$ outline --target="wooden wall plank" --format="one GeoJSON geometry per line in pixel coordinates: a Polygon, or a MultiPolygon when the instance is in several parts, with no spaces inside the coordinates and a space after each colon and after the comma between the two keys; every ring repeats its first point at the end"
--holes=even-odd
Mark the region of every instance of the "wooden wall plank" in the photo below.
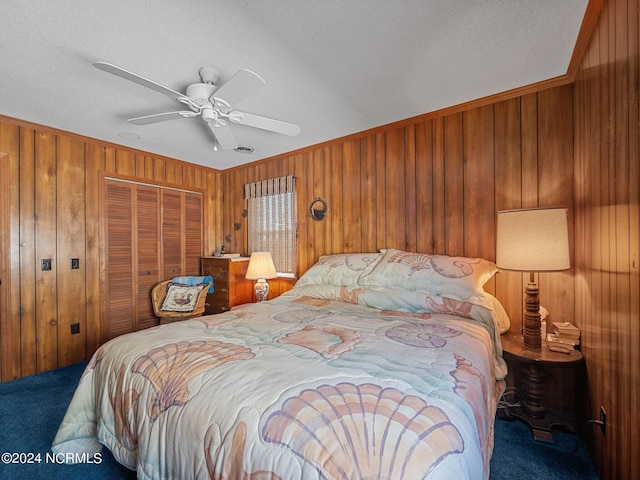
{"type": "Polygon", "coordinates": [[[404,156],[405,162],[405,177],[404,181],[405,187],[405,199],[404,203],[405,207],[405,241],[403,250],[411,251],[413,252],[417,251],[418,236],[417,227],[417,196],[416,147],[416,129],[413,124],[412,126],[408,126],[404,129],[405,137],[404,144],[405,152],[404,156]]]}
{"type": "Polygon", "coordinates": [[[57,240],[56,229],[57,225],[56,210],[57,195],[56,168],[56,136],[50,133],[37,132],[35,136],[35,175],[36,245],[36,261],[39,265],[36,269],[36,301],[37,371],[40,372],[52,369],[57,367],[57,327],[58,319],[56,301],[57,303],[56,280],[57,271],[56,252],[57,240]],[[45,271],[39,268],[41,261],[47,259],[50,263],[50,270],[45,271]]]}
{"type": "Polygon", "coordinates": [[[313,199],[319,196],[324,196],[323,192],[318,193],[315,186],[316,177],[315,179],[313,164],[309,164],[309,158],[308,154],[300,154],[293,157],[294,163],[293,169],[296,180],[297,215],[298,231],[298,243],[309,246],[298,257],[298,268],[305,268],[314,262],[313,258],[317,248],[317,244],[311,243],[309,239],[315,237],[308,232],[316,227],[317,222],[311,219],[309,215],[309,206],[313,199]],[[310,174],[299,174],[306,171],[310,174]]]}
{"type": "Polygon", "coordinates": [[[464,255],[470,257],[480,257],[494,260],[495,240],[495,175],[494,171],[495,159],[494,110],[492,105],[479,108],[463,113],[463,149],[464,153],[463,176],[463,189],[464,195],[463,214],[464,230],[472,232],[486,231],[484,235],[464,235],[464,255]]]}
{"type": "MultiPolygon", "coordinates": [[[[494,123],[495,139],[495,211],[518,209],[522,204],[522,191],[523,161],[513,161],[523,155],[522,147],[521,104],[520,99],[511,99],[494,105],[495,119],[494,123]]],[[[496,275],[496,294],[510,313],[511,327],[513,331],[520,332],[523,326],[522,322],[524,307],[524,286],[522,280],[523,275],[517,272],[503,271],[496,275]]]]}
{"type": "Polygon", "coordinates": [[[433,186],[433,220],[434,244],[433,253],[440,254],[445,254],[446,250],[446,237],[445,218],[446,204],[443,200],[445,196],[445,148],[444,133],[445,131],[444,118],[433,120],[433,178],[432,182],[433,186]]]}
{"type": "Polygon", "coordinates": [[[85,275],[86,315],[86,347],[87,357],[93,355],[100,345],[101,340],[100,321],[100,237],[101,239],[99,222],[94,222],[90,219],[99,219],[101,214],[100,207],[101,192],[99,172],[105,170],[105,151],[104,147],[94,143],[86,143],[85,148],[85,210],[86,214],[85,221],[85,263],[80,267],[84,269],[85,275]]]}
{"type": "Polygon", "coordinates": [[[6,170],[9,174],[9,191],[4,193],[9,197],[8,212],[10,217],[3,220],[8,227],[8,258],[9,276],[3,286],[3,301],[8,304],[3,306],[3,311],[9,314],[0,319],[0,338],[2,369],[0,373],[2,382],[21,377],[20,338],[20,282],[21,278],[20,261],[20,186],[19,181],[20,161],[19,157],[20,147],[20,128],[16,125],[11,125],[0,123],[0,150],[8,163],[6,170]]]}
{"type": "MultiPolygon", "coordinates": [[[[3,376],[3,362],[6,357],[11,358],[7,353],[12,353],[11,345],[7,346],[2,333],[8,320],[12,318],[9,311],[10,300],[10,272],[8,255],[2,254],[0,257],[0,381],[3,376]],[[6,347],[9,352],[4,352],[6,347]]],[[[10,236],[9,222],[10,214],[9,157],[8,153],[0,152],[0,252],[9,252],[10,236]]],[[[9,340],[8,334],[6,339],[9,340]]]]}
{"type": "MultiPolygon", "coordinates": [[[[20,226],[20,268],[29,271],[35,272],[37,267],[35,242],[36,238],[35,172],[35,133],[33,129],[20,128],[20,200],[19,204],[21,221],[20,226]]],[[[37,358],[36,297],[36,284],[34,275],[23,275],[20,281],[20,347],[21,353],[20,358],[22,375],[30,375],[37,372],[37,358]]]]}
{"type": "Polygon", "coordinates": [[[343,244],[340,249],[346,252],[358,252],[362,251],[362,237],[361,208],[360,204],[361,192],[360,177],[361,179],[360,148],[360,141],[354,140],[344,144],[342,178],[352,178],[354,182],[348,185],[343,185],[342,195],[343,205],[342,215],[343,229],[343,244]]]}
{"type": "Polygon", "coordinates": [[[361,217],[362,239],[362,252],[377,252],[377,237],[376,233],[377,213],[375,206],[376,198],[376,184],[375,137],[368,137],[360,140],[360,161],[361,167],[360,188],[361,196],[359,204],[361,217]]]}
{"type": "Polygon", "coordinates": [[[58,137],[56,154],[57,162],[56,188],[57,194],[56,205],[56,237],[57,305],[58,320],[57,337],[57,364],[66,365],[79,362],[86,358],[86,292],[85,287],[86,281],[84,267],[86,262],[85,243],[85,221],[86,217],[85,198],[85,183],[84,144],[79,140],[66,137],[58,137]],[[79,332],[75,334],[71,333],[71,324],[78,324],[79,332]],[[78,269],[71,269],[72,259],[78,259],[78,269]]]}
{"type": "Polygon", "coordinates": [[[135,152],[123,149],[117,149],[115,152],[115,173],[121,175],[130,176],[132,177],[136,175],[136,154],[135,152]]]}
{"type": "Polygon", "coordinates": [[[404,128],[385,133],[385,168],[384,172],[385,184],[385,227],[384,234],[386,247],[404,250],[406,242],[406,200],[405,196],[406,184],[405,139],[404,128]]]}
{"type": "Polygon", "coordinates": [[[344,247],[343,226],[344,221],[343,214],[343,190],[351,187],[343,183],[343,150],[342,145],[337,145],[325,149],[325,160],[328,166],[328,177],[325,175],[325,183],[329,188],[329,195],[327,200],[332,206],[334,213],[330,218],[328,244],[330,253],[339,252],[343,251],[344,247]]]}
{"type": "Polygon", "coordinates": [[[376,181],[376,200],[375,213],[377,218],[376,231],[376,251],[388,247],[388,240],[386,236],[387,212],[387,197],[384,193],[387,191],[386,176],[386,136],[382,133],[375,134],[375,147],[374,151],[375,155],[376,181]]]}
{"type": "Polygon", "coordinates": [[[434,238],[435,222],[424,221],[424,219],[434,218],[434,180],[433,121],[427,121],[416,125],[415,146],[415,174],[416,196],[415,217],[416,241],[415,249],[417,252],[434,253],[434,238]]]}
{"type": "Polygon", "coordinates": [[[444,207],[445,223],[444,227],[445,241],[445,252],[439,252],[448,255],[464,255],[464,237],[470,233],[464,231],[464,195],[460,194],[464,192],[463,175],[463,160],[464,156],[463,147],[463,114],[459,113],[445,118],[444,131],[444,170],[445,174],[444,183],[444,207]]]}

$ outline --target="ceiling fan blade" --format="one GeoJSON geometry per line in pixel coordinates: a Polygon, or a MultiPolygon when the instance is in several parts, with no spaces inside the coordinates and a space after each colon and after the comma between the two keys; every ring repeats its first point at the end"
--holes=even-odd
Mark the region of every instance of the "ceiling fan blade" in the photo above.
{"type": "Polygon", "coordinates": [[[234,135],[229,126],[226,122],[217,122],[212,121],[207,123],[216,138],[218,143],[223,150],[231,150],[235,149],[238,145],[234,135]]]}
{"type": "Polygon", "coordinates": [[[212,95],[212,99],[217,107],[224,111],[229,111],[230,107],[241,101],[257,91],[261,87],[266,83],[258,74],[247,69],[242,69],[237,72],[225,83],[216,90],[212,95]]]}
{"type": "Polygon", "coordinates": [[[127,122],[137,125],[146,125],[175,119],[180,118],[186,118],[193,117],[198,115],[198,113],[190,111],[177,111],[173,112],[169,112],[138,117],[127,119],[127,122]]]}
{"type": "Polygon", "coordinates": [[[96,62],[92,64],[99,69],[151,89],[175,99],[186,97],[182,93],[175,91],[168,87],[159,84],[155,82],[121,68],[111,64],[103,62],[96,62]]]}
{"type": "Polygon", "coordinates": [[[282,134],[293,136],[299,135],[301,129],[298,125],[248,113],[233,111],[228,116],[229,120],[235,123],[271,131],[282,134]]]}

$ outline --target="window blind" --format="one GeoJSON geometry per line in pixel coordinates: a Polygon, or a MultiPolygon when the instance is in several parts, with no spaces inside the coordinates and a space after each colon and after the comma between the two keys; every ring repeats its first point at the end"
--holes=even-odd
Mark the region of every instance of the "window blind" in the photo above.
{"type": "Polygon", "coordinates": [[[245,197],[248,201],[248,242],[249,252],[260,251],[266,251],[271,252],[277,272],[284,274],[295,274],[297,267],[297,231],[295,185],[295,177],[291,175],[252,183],[245,185],[245,197]]]}

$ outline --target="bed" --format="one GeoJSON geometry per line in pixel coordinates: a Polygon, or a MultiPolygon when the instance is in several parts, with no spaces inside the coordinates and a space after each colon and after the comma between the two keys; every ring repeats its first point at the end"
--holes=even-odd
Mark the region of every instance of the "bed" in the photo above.
{"type": "Polygon", "coordinates": [[[499,340],[500,332],[508,328],[508,318],[498,301],[481,288],[497,269],[487,260],[419,254],[388,249],[380,252],[324,256],[298,280],[294,288],[274,300],[238,307],[228,312],[161,326],[118,337],[101,346],[89,362],[52,444],[53,453],[62,453],[70,460],[97,453],[106,445],[120,463],[136,471],[139,479],[351,479],[488,478],[497,400],[503,391],[506,372],[499,340]]]}

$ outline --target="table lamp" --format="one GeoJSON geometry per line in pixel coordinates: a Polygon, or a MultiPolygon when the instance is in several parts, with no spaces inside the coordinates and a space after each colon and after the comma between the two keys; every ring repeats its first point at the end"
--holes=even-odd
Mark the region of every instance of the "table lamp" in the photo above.
{"type": "Polygon", "coordinates": [[[546,272],[566,270],[570,268],[567,214],[566,208],[535,208],[527,209],[498,211],[497,216],[496,253],[496,264],[499,269],[526,272],[530,272],[529,282],[525,290],[524,337],[524,345],[535,348],[541,348],[541,326],[539,308],[539,291],[534,276],[535,272],[546,272]]]}
{"type": "Polygon", "coordinates": [[[246,279],[253,280],[257,280],[254,287],[257,301],[259,302],[267,299],[269,288],[269,283],[265,280],[277,277],[275,266],[270,252],[253,252],[250,257],[249,263],[245,277],[246,279]]]}

